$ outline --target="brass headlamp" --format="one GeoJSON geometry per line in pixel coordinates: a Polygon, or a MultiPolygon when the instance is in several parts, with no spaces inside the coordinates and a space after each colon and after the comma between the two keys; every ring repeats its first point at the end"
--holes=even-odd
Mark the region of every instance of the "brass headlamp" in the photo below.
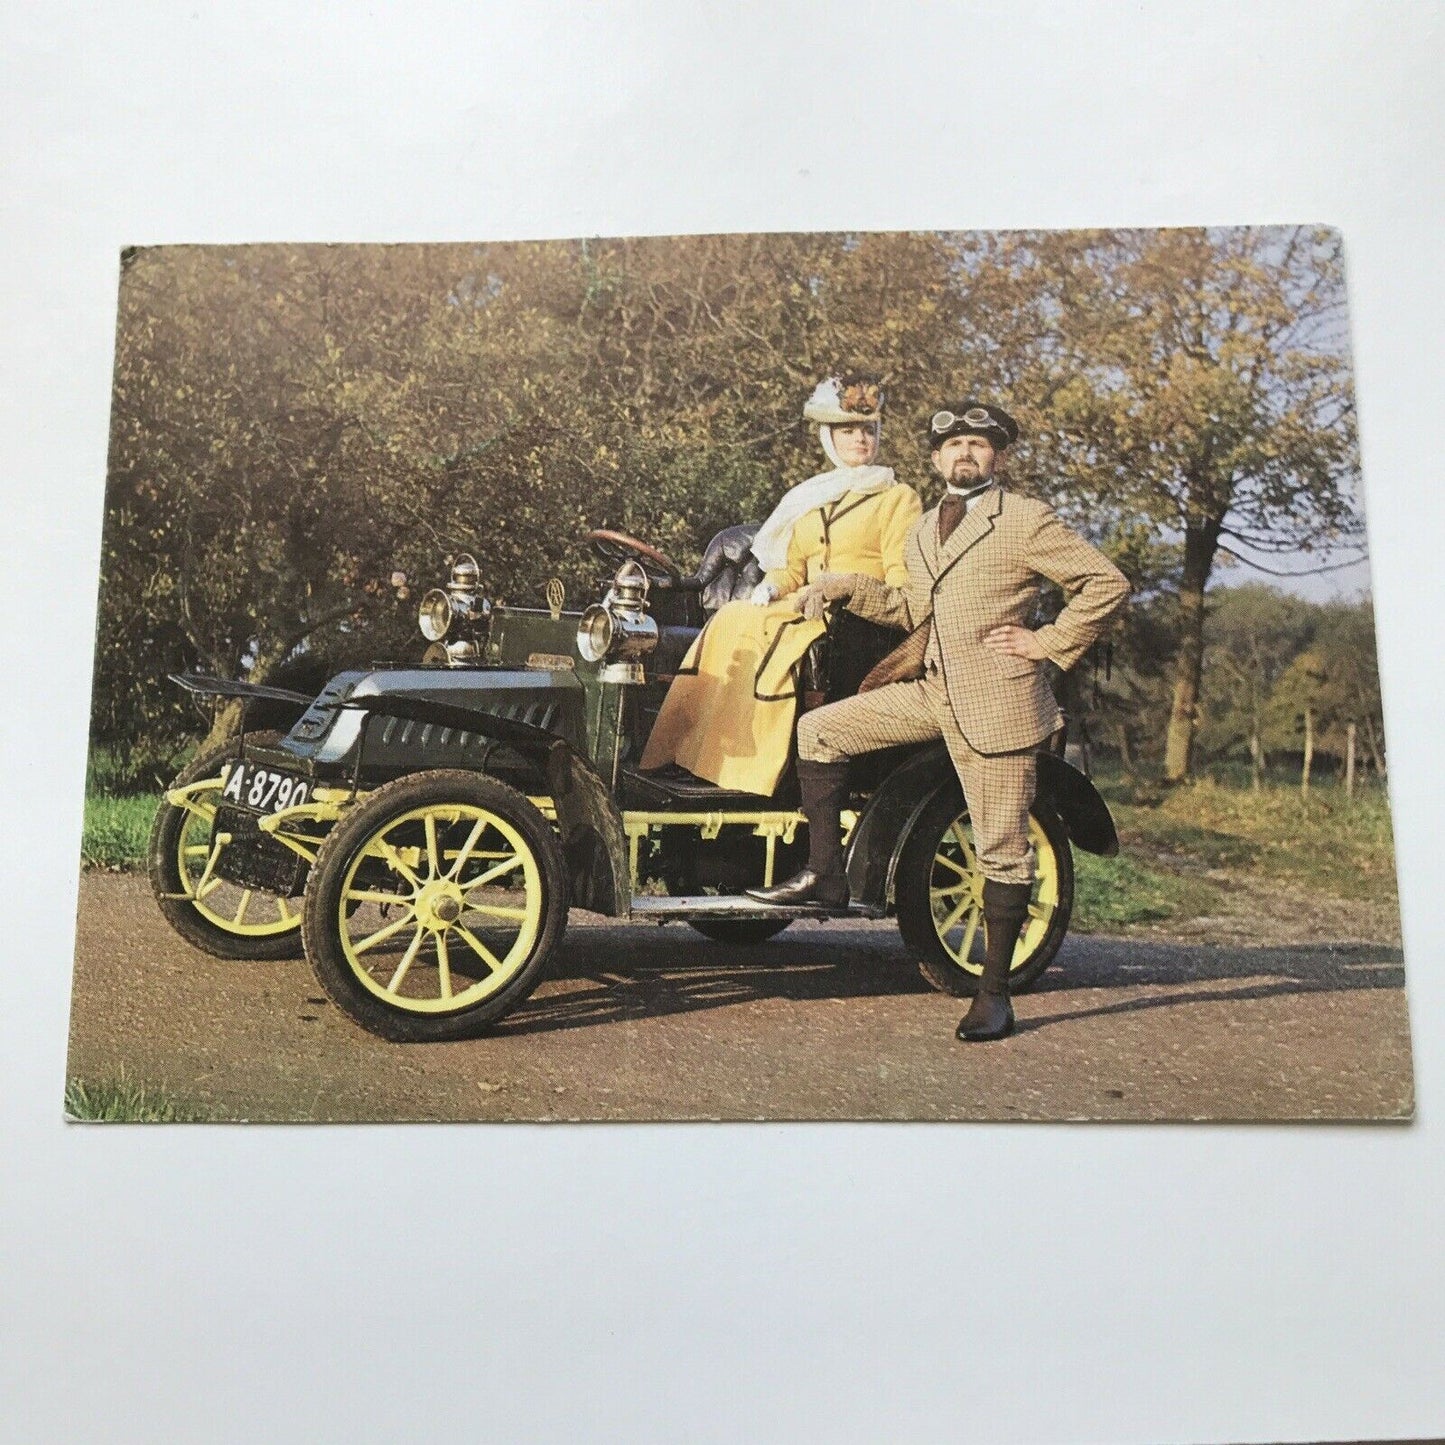
{"type": "MultiPolygon", "coordinates": [[[[480,569],[474,557],[464,553],[454,559],[447,588],[432,588],[421,599],[418,618],[420,630],[429,643],[438,644],[454,629],[474,631],[489,620],[491,608],[489,600],[480,594],[480,569]]],[[[446,643],[447,660],[456,663],[475,660],[480,653],[474,637],[446,643]]]]}
{"type": "Polygon", "coordinates": [[[601,682],[640,683],[645,679],[641,659],[653,651],[657,644],[659,633],[657,622],[649,615],[647,599],[650,584],[644,570],[636,561],[628,560],[618,570],[602,603],[588,607],[579,622],[577,640],[579,654],[587,662],[604,664],[598,673],[601,682]]]}

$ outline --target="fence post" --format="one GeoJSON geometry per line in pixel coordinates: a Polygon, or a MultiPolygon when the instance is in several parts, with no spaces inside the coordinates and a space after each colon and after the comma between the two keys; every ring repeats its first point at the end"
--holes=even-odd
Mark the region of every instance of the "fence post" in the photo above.
{"type": "Polygon", "coordinates": [[[1352,801],[1353,797],[1355,776],[1356,723],[1352,720],[1347,724],[1346,733],[1346,789],[1347,801],[1352,801]]]}
{"type": "Polygon", "coordinates": [[[1301,780],[1301,794],[1303,798],[1308,796],[1312,759],[1314,747],[1313,718],[1312,707],[1306,705],[1304,716],[1305,727],[1303,760],[1301,780]]]}

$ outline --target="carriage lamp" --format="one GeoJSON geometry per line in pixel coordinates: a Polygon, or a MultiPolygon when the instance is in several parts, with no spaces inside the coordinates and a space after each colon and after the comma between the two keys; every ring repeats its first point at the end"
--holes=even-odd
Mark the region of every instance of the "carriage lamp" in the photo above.
{"type": "Polygon", "coordinates": [[[636,561],[628,560],[618,570],[602,603],[589,606],[580,620],[577,633],[578,652],[585,661],[603,664],[598,676],[601,682],[640,683],[645,679],[641,660],[657,646],[659,632],[656,621],[649,615],[647,599],[649,584],[646,573],[636,561]]]}
{"type": "MultiPolygon", "coordinates": [[[[480,569],[474,557],[463,552],[454,560],[447,588],[432,588],[423,597],[419,609],[418,624],[423,635],[430,643],[439,643],[453,627],[476,626],[486,622],[490,615],[490,602],[480,594],[480,569]]],[[[470,655],[475,655],[475,645],[470,644],[470,655]]]]}

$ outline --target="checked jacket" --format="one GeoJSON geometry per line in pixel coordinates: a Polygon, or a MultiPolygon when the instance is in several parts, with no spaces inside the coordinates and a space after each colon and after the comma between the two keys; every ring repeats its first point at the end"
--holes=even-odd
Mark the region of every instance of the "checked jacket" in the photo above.
{"type": "Polygon", "coordinates": [[[996,486],[983,493],[946,541],[940,545],[937,507],[923,514],[905,541],[906,585],[897,587],[859,575],[847,608],[870,620],[911,630],[909,636],[864,683],[866,688],[936,673],[942,677],[952,718],[970,747],[982,755],[997,755],[1035,747],[1059,728],[1063,719],[1041,664],[1024,658],[998,656],[983,645],[984,634],[1001,625],[1029,626],[1037,603],[1041,578],[1057,583],[1069,600],[1055,621],[1034,632],[1049,659],[1066,671],[1075,664],[1125,603],[1130,589],[1124,575],[1104,554],[1064,524],[1048,505],[996,486]]]}

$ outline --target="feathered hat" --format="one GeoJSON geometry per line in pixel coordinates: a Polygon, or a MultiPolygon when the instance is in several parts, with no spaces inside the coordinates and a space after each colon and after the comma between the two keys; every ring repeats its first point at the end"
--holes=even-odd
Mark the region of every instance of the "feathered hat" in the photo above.
{"type": "Polygon", "coordinates": [[[881,418],[884,401],[884,393],[880,383],[871,377],[854,374],[830,377],[819,383],[803,409],[804,419],[822,425],[839,425],[879,422],[881,418]]]}

